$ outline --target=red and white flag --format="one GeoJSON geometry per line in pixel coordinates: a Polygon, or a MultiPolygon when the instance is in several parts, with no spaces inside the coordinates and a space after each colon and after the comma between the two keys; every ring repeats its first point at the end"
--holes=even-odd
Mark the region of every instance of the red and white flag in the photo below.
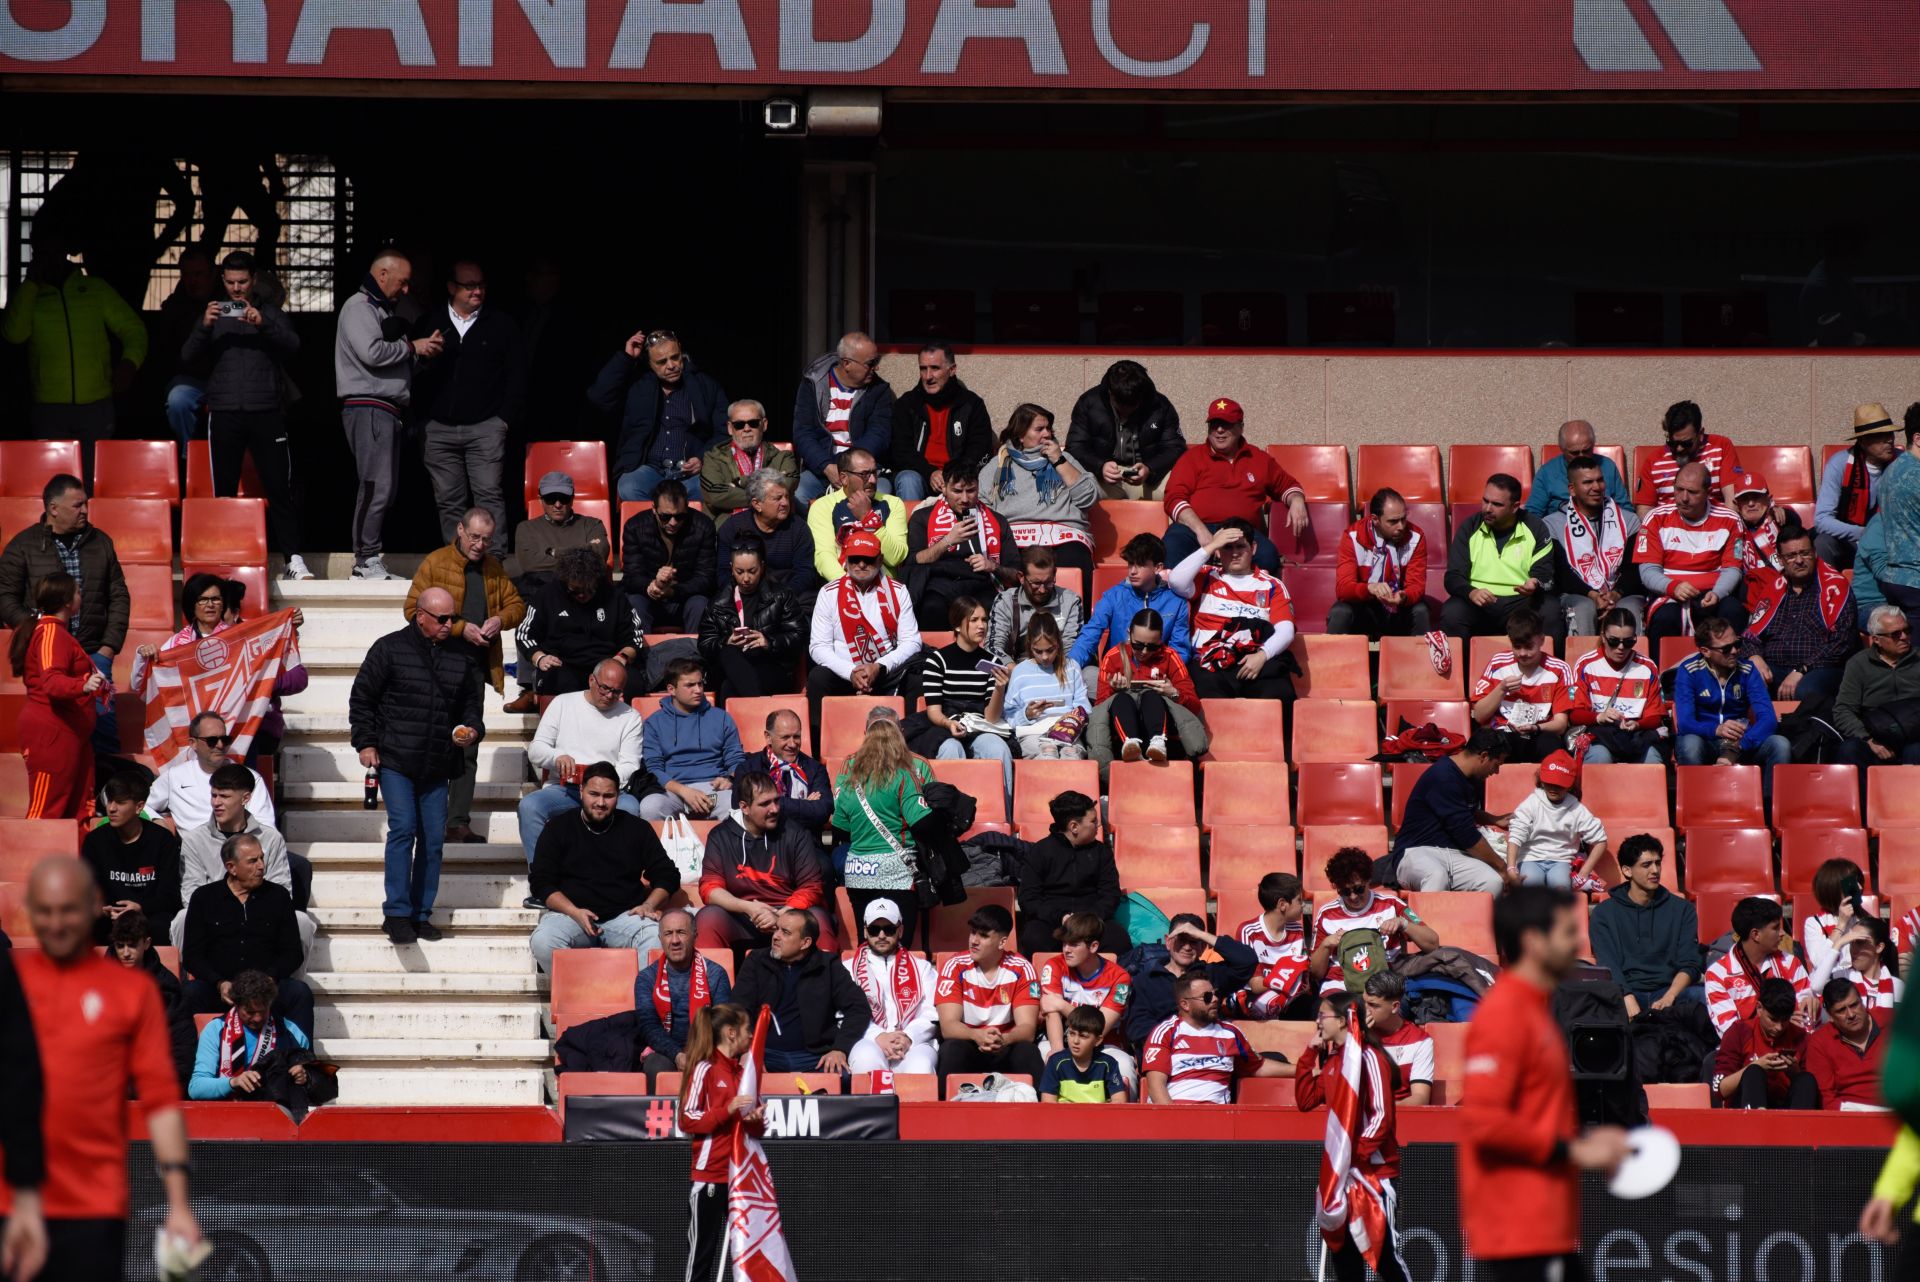
{"type": "MultiPolygon", "coordinates": [[[[765,1151],[758,1138],[742,1127],[738,1134],[729,1167],[729,1213],[734,1281],[739,1282],[797,1282],[797,1275],[784,1238],[777,1197],[765,1151]]],[[[750,1051],[742,1064],[738,1093],[759,1098],[758,1083],[763,1071],[764,1045],[770,1020],[770,1009],[762,1007],[756,1024],[750,1051]]]]}
{"type": "Polygon", "coordinates": [[[145,703],[145,749],[158,760],[161,769],[191,754],[190,724],[203,711],[219,713],[235,736],[230,750],[234,759],[243,760],[268,708],[276,682],[284,671],[301,663],[291,610],[281,610],[229,627],[213,635],[161,651],[151,664],[145,665],[137,691],[145,703]]]}
{"type": "Polygon", "coordinates": [[[1338,1075],[1328,1080],[1324,1089],[1329,1114],[1318,1184],[1316,1221],[1330,1250],[1337,1250],[1348,1232],[1370,1266],[1377,1269],[1388,1230],[1381,1192],[1367,1175],[1353,1166],[1355,1139],[1362,1125],[1365,1046],[1356,1003],[1349,1013],[1338,1075]]]}

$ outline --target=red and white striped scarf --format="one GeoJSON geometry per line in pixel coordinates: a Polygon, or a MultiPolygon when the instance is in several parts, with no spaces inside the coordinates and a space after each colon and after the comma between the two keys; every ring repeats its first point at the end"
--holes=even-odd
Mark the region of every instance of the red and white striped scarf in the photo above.
{"type": "Polygon", "coordinates": [[[1603,507],[1597,528],[1575,502],[1569,500],[1566,509],[1566,557],[1571,567],[1589,590],[1604,591],[1614,584],[1627,551],[1623,516],[1618,504],[1609,500],[1603,507]]]}
{"type": "Polygon", "coordinates": [[[1330,1250],[1338,1250],[1348,1234],[1371,1266],[1378,1268],[1388,1229],[1382,1193],[1371,1174],[1355,1167],[1353,1160],[1364,1111],[1365,1046],[1356,1005],[1350,1009],[1338,1074],[1327,1078],[1323,1086],[1329,1113],[1319,1178],[1316,1219],[1330,1250]]]}
{"type": "Polygon", "coordinates": [[[1853,982],[1868,1010],[1884,1009],[1888,1010],[1895,1009],[1896,999],[1894,975],[1883,966],[1878,979],[1870,983],[1857,975],[1853,982]]]}
{"type": "MultiPolygon", "coordinates": [[[[999,526],[983,511],[976,509],[971,514],[978,531],[975,537],[983,554],[996,561],[1001,557],[999,526]]],[[[929,543],[936,542],[947,535],[961,518],[954,512],[945,499],[941,497],[929,511],[927,534],[929,543]]]]}
{"type": "MultiPolygon", "coordinates": [[[[687,1017],[690,1028],[696,1014],[710,1003],[711,995],[705,958],[696,953],[692,960],[687,1017]]],[[[652,999],[656,1013],[663,1026],[672,1030],[671,1002],[671,992],[668,973],[670,964],[663,954],[659,963],[652,991],[652,999]]]]}
{"type": "Polygon", "coordinates": [[[257,1038],[253,1054],[241,1062],[244,1051],[246,1029],[238,1008],[229,1008],[223,1020],[220,1042],[218,1073],[221,1078],[231,1078],[247,1070],[273,1050],[278,1039],[275,1022],[270,1013],[257,1038]]]}
{"type": "Polygon", "coordinates": [[[751,454],[744,453],[737,445],[730,443],[729,447],[734,464],[742,478],[750,476],[762,466],[765,450],[765,445],[758,448],[751,454]]]}
{"type": "Polygon", "coordinates": [[[855,664],[877,662],[894,648],[897,642],[899,610],[894,600],[892,582],[883,577],[877,580],[873,589],[881,614],[881,630],[877,633],[863,610],[860,600],[861,594],[850,574],[839,578],[837,588],[838,613],[850,656],[855,664]]]}
{"type": "MultiPolygon", "coordinates": [[[[901,1027],[911,1021],[924,997],[917,969],[904,947],[895,950],[890,971],[890,979],[901,1027]]],[[[868,999],[874,1023],[878,1026],[885,1017],[884,994],[879,986],[879,977],[871,963],[872,949],[863,946],[856,954],[853,969],[853,977],[868,999]]]]}

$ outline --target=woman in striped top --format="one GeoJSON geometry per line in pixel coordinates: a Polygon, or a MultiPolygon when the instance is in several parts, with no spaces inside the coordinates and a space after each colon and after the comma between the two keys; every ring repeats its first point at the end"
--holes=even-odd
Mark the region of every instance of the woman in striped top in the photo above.
{"type": "Polygon", "coordinates": [[[96,718],[94,695],[104,679],[70,631],[70,620],[81,610],[80,590],[72,576],[57,571],[40,580],[35,589],[36,620],[15,630],[8,650],[12,671],[27,687],[27,701],[18,718],[17,728],[29,776],[28,818],[84,818],[92,813],[93,765],[89,744],[96,718]]]}
{"type": "Polygon", "coordinates": [[[927,654],[921,673],[925,711],[911,716],[903,727],[909,744],[919,755],[944,759],[986,758],[1002,762],[1005,789],[1011,793],[1013,755],[1010,738],[959,719],[982,717],[993,724],[1002,722],[1011,665],[985,648],[989,617],[987,607],[973,597],[955,598],[948,611],[955,642],[927,654]]]}
{"type": "Polygon", "coordinates": [[[1083,740],[1091,705],[1081,669],[1069,659],[1058,623],[1051,615],[1040,613],[1033,615],[1025,630],[1025,646],[1028,657],[1013,669],[1004,700],[1007,722],[1013,726],[1021,757],[1083,760],[1088,755],[1083,740]]]}

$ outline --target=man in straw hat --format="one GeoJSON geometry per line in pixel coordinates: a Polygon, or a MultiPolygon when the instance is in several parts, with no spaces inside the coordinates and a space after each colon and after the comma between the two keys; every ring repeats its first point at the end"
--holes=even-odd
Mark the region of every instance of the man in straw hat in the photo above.
{"type": "Polygon", "coordinates": [[[1815,515],[1816,550],[1821,559],[1838,570],[1852,568],[1864,526],[1877,509],[1879,481],[1883,473],[1899,454],[1893,421],[1882,403],[1857,405],[1853,413],[1853,430],[1847,438],[1849,448],[1828,458],[1822,470],[1815,515]]]}

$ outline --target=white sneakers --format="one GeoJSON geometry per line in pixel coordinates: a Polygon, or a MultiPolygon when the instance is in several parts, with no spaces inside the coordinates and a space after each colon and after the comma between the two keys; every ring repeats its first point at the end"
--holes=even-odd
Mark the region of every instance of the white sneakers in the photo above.
{"type": "Polygon", "coordinates": [[[1142,758],[1142,743],[1140,739],[1130,737],[1125,740],[1121,749],[1121,759],[1126,762],[1139,762],[1142,758]]]}
{"type": "Polygon", "coordinates": [[[1149,740],[1146,751],[1146,755],[1149,762],[1156,765],[1166,765],[1168,761],[1167,741],[1165,735],[1155,735],[1149,740]]]}
{"type": "Polygon", "coordinates": [[[305,563],[303,557],[297,553],[288,557],[282,577],[285,581],[311,580],[316,577],[305,563]]]}
{"type": "Polygon", "coordinates": [[[391,580],[398,577],[388,572],[380,555],[375,554],[363,562],[356,564],[351,575],[352,579],[375,581],[391,580]]]}

